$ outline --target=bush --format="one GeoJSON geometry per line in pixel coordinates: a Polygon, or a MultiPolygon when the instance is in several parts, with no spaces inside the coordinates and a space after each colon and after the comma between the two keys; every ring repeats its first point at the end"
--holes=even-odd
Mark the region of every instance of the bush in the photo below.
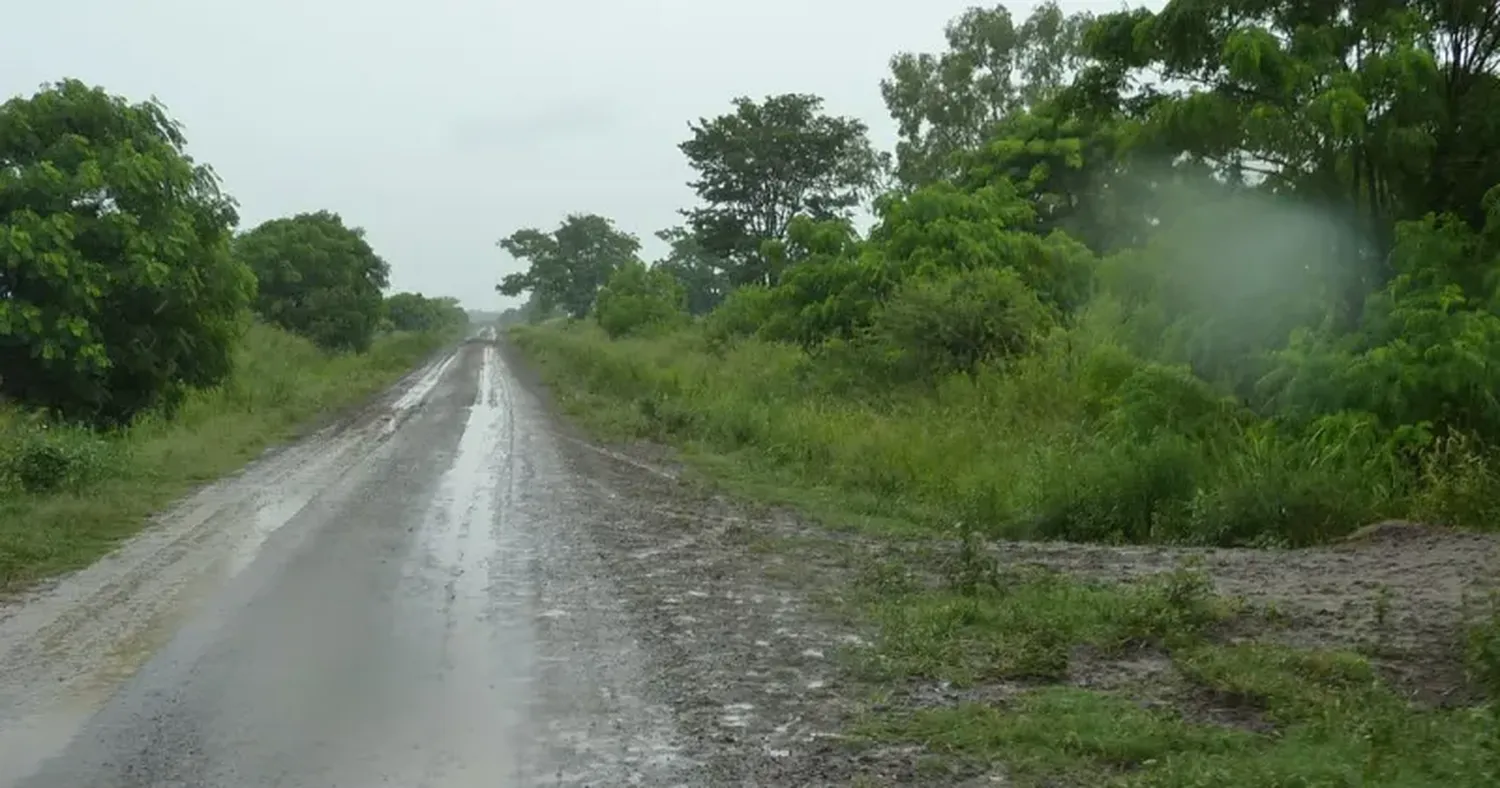
{"type": "Polygon", "coordinates": [[[777,310],[776,295],[770,288],[759,285],[751,285],[738,288],[730,292],[721,304],[706,316],[703,323],[705,333],[710,342],[716,345],[722,345],[737,339],[754,336],[765,327],[770,325],[777,310]]]}
{"type": "Polygon", "coordinates": [[[85,428],[60,424],[38,417],[27,418],[13,413],[0,432],[0,489],[8,488],[18,492],[41,494],[66,489],[78,489],[102,477],[117,467],[119,456],[114,442],[85,428]]]}
{"type": "Polygon", "coordinates": [[[233,346],[244,329],[244,314],[255,289],[253,274],[229,255],[229,235],[237,219],[231,199],[221,194],[214,174],[185,155],[182,131],[158,103],[135,104],[68,79],[29,98],[16,98],[0,106],[0,349],[0,391],[21,404],[53,410],[67,418],[107,425],[123,424],[147,409],[174,405],[188,388],[214,385],[230,374],[233,346]]]}
{"type": "Polygon", "coordinates": [[[981,364],[993,364],[1029,352],[1055,324],[1054,312],[1043,304],[1012,269],[978,269],[950,273],[933,279],[921,278],[911,279],[877,312],[870,333],[894,365],[895,375],[905,378],[935,379],[951,373],[974,373],[981,364]]]}
{"type": "Polygon", "coordinates": [[[322,211],[267,221],[235,239],[234,253],[254,270],[259,286],[256,311],[264,320],[308,338],[326,350],[363,352],[369,348],[385,307],[382,292],[388,283],[389,267],[366,242],[362,228],[346,227],[338,214],[322,211]]]}
{"type": "Polygon", "coordinates": [[[615,338],[638,334],[664,331],[687,322],[686,295],[681,283],[667,271],[650,268],[635,260],[618,268],[598,294],[593,313],[601,328],[611,337],[615,338]]]}
{"type": "Polygon", "coordinates": [[[468,315],[455,298],[428,298],[418,293],[402,292],[385,298],[383,312],[386,319],[385,330],[412,332],[451,332],[460,330],[469,323],[468,315]]]}

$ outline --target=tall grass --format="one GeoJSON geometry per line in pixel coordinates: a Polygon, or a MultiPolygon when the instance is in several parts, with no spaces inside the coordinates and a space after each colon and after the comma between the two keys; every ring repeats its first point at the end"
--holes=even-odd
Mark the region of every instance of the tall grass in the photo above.
{"type": "Polygon", "coordinates": [[[192,392],[172,419],[150,414],[118,434],[104,435],[73,426],[51,424],[14,409],[0,409],[0,589],[14,589],[37,579],[84,566],[142,528],[149,515],[193,487],[236,469],[271,445],[291,437],[317,417],[357,403],[388,386],[448,339],[436,334],[392,333],[379,338],[367,354],[330,356],[302,338],[272,327],[255,325],[240,346],[234,375],[217,389],[192,392]]]}
{"type": "MultiPolygon", "coordinates": [[[[716,347],[693,328],[661,337],[611,340],[590,324],[518,328],[514,336],[551,382],[564,406],[591,425],[613,435],[670,441],[718,458],[731,457],[733,469],[789,492],[823,493],[848,513],[927,532],[961,523],[999,537],[1203,544],[1301,545],[1327,541],[1383,517],[1435,512],[1497,489],[1490,476],[1427,478],[1395,462],[1362,420],[1334,417],[1307,434],[1277,430],[1179,369],[1143,362],[1073,331],[1034,353],[1006,364],[911,387],[847,385],[846,375],[859,373],[858,359],[845,363],[830,349],[815,356],[791,345],[750,340],[716,347]]],[[[1488,509],[1470,506],[1452,516],[1479,519],[1488,509]]]]}

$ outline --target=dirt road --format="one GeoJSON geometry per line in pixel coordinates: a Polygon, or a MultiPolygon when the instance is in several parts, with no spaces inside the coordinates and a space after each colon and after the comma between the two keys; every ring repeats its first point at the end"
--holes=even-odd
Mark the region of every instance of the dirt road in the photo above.
{"type": "Polygon", "coordinates": [[[76,788],[91,786],[546,786],[815,784],[834,674],[827,658],[840,634],[813,621],[796,595],[763,575],[744,576],[742,523],[705,500],[684,501],[670,471],[608,455],[562,432],[492,339],[478,339],[409,377],[378,404],[191,496],[140,537],[100,564],[0,610],[0,786],[76,788]]]}

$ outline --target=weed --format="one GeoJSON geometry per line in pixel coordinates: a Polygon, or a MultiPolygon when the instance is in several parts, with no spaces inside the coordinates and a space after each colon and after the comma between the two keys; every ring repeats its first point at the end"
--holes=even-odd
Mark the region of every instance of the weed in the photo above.
{"type": "Polygon", "coordinates": [[[949,586],[963,595],[971,597],[978,595],[983,589],[998,589],[1000,581],[998,562],[989,555],[985,542],[978,530],[968,523],[961,521],[955,528],[959,538],[959,548],[957,554],[947,563],[946,570],[949,586]]]}
{"type": "Polygon", "coordinates": [[[1392,593],[1388,585],[1382,583],[1377,586],[1372,606],[1373,616],[1372,626],[1373,630],[1370,640],[1365,647],[1365,652],[1373,656],[1377,656],[1387,652],[1390,638],[1389,622],[1392,599],[1392,593]]]}

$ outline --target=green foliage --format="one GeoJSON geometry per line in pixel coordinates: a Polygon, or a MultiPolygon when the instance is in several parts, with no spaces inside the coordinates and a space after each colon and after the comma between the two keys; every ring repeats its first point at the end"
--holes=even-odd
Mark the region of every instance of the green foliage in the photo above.
{"type": "Polygon", "coordinates": [[[736,113],[698,124],[683,149],[700,176],[689,230],[672,232],[671,274],[692,291],[698,322],[654,341],[625,338],[634,322],[599,314],[619,350],[592,333],[532,336],[533,347],[591,370],[584,384],[600,398],[628,381],[631,429],[752,457],[803,483],[857,498],[933,527],[956,519],[989,534],[1108,541],[1302,545],[1327,541],[1382,516],[1425,516],[1452,524],[1494,526],[1500,455],[1500,276],[1500,171],[1476,158],[1500,125],[1475,107],[1495,93],[1496,15],[1421,5],[1399,11],[1368,5],[1234,7],[1175,0],[1161,10],[1071,17],[1046,4],[1018,27],[1004,7],[970,9],[949,25],[945,53],[897,56],[882,91],[900,132],[898,188],[874,199],[875,225],[861,234],[847,215],[865,183],[836,162],[865,160],[862,124],[820,115],[817,97],[792,95],[736,103],[736,113]],[[1143,85],[1152,70],[1174,81],[1143,85]]]}
{"type": "Polygon", "coordinates": [[[229,255],[229,236],[237,217],[231,199],[221,194],[213,172],[186,156],[182,131],[158,103],[137,104],[67,79],[28,98],[15,98],[0,106],[0,392],[23,403],[52,409],[69,418],[117,425],[154,406],[172,406],[189,387],[214,385],[230,373],[232,348],[244,325],[244,314],[255,289],[253,275],[229,255]]]}
{"type": "Polygon", "coordinates": [[[685,291],[679,281],[668,271],[657,268],[650,268],[638,261],[631,261],[618,268],[598,295],[594,311],[598,323],[608,335],[614,338],[668,329],[683,324],[687,316],[685,291]]]}
{"type": "Polygon", "coordinates": [[[384,313],[393,331],[447,333],[462,329],[469,321],[468,315],[455,298],[428,298],[418,293],[404,292],[393,294],[384,300],[384,313]]]}
{"type": "Polygon", "coordinates": [[[955,372],[974,373],[984,364],[995,364],[1030,351],[1055,323],[1054,311],[1042,303],[1011,268],[984,268],[950,273],[935,279],[915,278],[907,281],[877,312],[870,331],[892,364],[897,379],[936,380],[955,372]]]}
{"type": "Polygon", "coordinates": [[[263,319],[306,337],[325,349],[362,352],[369,348],[381,318],[384,288],[388,285],[389,266],[368,246],[362,229],[346,227],[338,214],[322,211],[268,221],[235,239],[235,255],[251,267],[260,283],[256,310],[263,319]]]}
{"type": "Polygon", "coordinates": [[[914,188],[957,175],[962,170],[956,159],[990,139],[995,125],[1022,109],[1037,105],[1059,92],[1078,63],[1083,32],[1091,17],[1086,13],[1064,15],[1054,1],[1037,6],[1019,28],[1005,6],[970,8],[949,23],[944,31],[948,49],[939,55],[903,53],[891,58],[891,76],[880,83],[882,95],[901,137],[897,145],[897,177],[905,187],[914,188]]]}
{"type": "Polygon", "coordinates": [[[734,100],[734,112],[691,125],[693,137],[679,146],[698,176],[690,185],[705,205],[684,212],[700,247],[712,258],[722,262],[732,285],[772,284],[781,273],[761,250],[764,242],[784,239],[790,222],[800,215],[816,219],[847,218],[863,196],[871,193],[885,164],[871,148],[863,121],[822,114],[822,98],[805,94],[773,95],[758,103],[745,96],[734,100]]]}
{"type": "Polygon", "coordinates": [[[776,294],[772,289],[761,285],[749,285],[732,290],[721,304],[707,315],[703,321],[704,332],[712,343],[721,346],[731,341],[754,336],[771,324],[777,311],[776,294]]]}
{"type": "Polygon", "coordinates": [[[706,315],[722,302],[729,290],[724,261],[713,256],[703,245],[698,235],[681,226],[656,232],[657,237],[671,246],[667,257],[654,263],[654,267],[669,273],[683,286],[689,313],[693,315],[706,315]]]}
{"type": "Polygon", "coordinates": [[[636,236],[617,230],[609,219],[591,214],[573,214],[566,217],[557,229],[549,234],[530,228],[519,230],[499,242],[500,246],[516,259],[528,263],[527,271],[506,275],[497,289],[502,294],[512,296],[529,291],[535,300],[533,307],[538,314],[547,314],[559,309],[574,318],[583,318],[593,306],[599,291],[618,268],[635,260],[641,246],[636,236]]]}
{"type": "Polygon", "coordinates": [[[1237,9],[1232,16],[1218,7],[1193,0],[1174,0],[1156,13],[1140,10],[1105,15],[1086,35],[1091,74],[1087,102],[1097,110],[1121,110],[1142,123],[1142,143],[1205,162],[1233,181],[1255,180],[1281,194],[1298,194],[1324,202],[1376,241],[1351,255],[1360,261],[1362,286],[1352,286],[1342,295],[1342,307],[1356,312],[1365,293],[1389,276],[1383,258],[1396,222],[1449,211],[1475,226],[1483,220],[1479,197],[1500,179],[1500,161],[1474,153],[1495,147],[1500,126],[1489,108],[1500,82],[1493,68],[1500,42],[1493,34],[1497,12],[1468,5],[1419,4],[1400,11],[1382,5],[1336,2],[1312,8],[1284,2],[1237,9]],[[1132,76],[1150,71],[1177,87],[1132,90],[1132,76]]]}
{"type": "Polygon", "coordinates": [[[23,418],[17,413],[4,413],[5,423],[0,428],[4,441],[0,446],[0,491],[11,493],[43,494],[61,490],[78,490],[117,468],[121,458],[109,439],[88,429],[35,417],[23,418]]]}

